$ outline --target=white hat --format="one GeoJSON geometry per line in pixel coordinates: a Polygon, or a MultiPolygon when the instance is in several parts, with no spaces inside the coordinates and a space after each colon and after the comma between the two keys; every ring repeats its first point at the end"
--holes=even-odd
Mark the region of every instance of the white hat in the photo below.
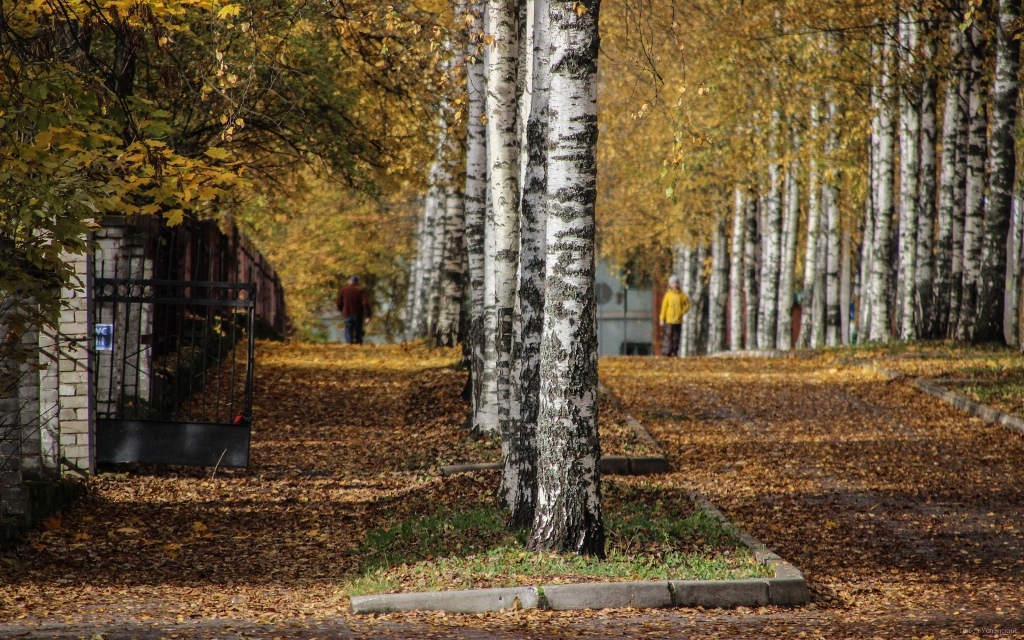
{"type": "Polygon", "coordinates": [[[669,286],[678,285],[678,279],[676,275],[671,275],[668,280],[668,282],[669,286]]]}

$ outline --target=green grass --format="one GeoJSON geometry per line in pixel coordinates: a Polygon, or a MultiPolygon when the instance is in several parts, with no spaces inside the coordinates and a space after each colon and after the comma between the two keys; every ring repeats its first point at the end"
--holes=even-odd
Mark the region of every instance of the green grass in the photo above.
{"type": "Polygon", "coordinates": [[[696,508],[688,498],[675,490],[630,486],[606,481],[605,520],[607,558],[599,559],[574,555],[529,552],[525,549],[526,533],[509,531],[504,525],[502,512],[486,500],[453,509],[439,509],[421,516],[410,512],[368,532],[355,552],[361,559],[360,573],[345,586],[349,595],[403,591],[425,591],[587,581],[746,578],[771,575],[766,568],[756,563],[749,550],[722,528],[715,518],[696,508]]]}

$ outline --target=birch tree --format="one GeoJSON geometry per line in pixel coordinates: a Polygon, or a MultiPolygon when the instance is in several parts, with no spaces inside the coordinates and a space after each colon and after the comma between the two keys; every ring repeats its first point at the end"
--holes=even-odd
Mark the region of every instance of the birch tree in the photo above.
{"type": "Polygon", "coordinates": [[[743,189],[737,184],[734,189],[734,206],[729,271],[729,350],[736,351],[743,349],[744,342],[743,307],[744,302],[743,293],[744,272],[743,265],[745,217],[746,213],[743,189]]]}
{"type": "Polygon", "coordinates": [[[934,244],[937,186],[936,182],[937,94],[937,83],[933,66],[936,53],[936,45],[933,20],[925,19],[926,30],[922,50],[923,61],[920,95],[920,145],[919,150],[918,221],[916,239],[917,246],[914,276],[914,313],[916,325],[916,334],[920,337],[930,337],[934,335],[933,317],[934,297],[933,281],[934,273],[934,244]]]}
{"type": "MultiPolygon", "coordinates": [[[[818,277],[818,264],[817,255],[818,251],[819,223],[821,216],[821,210],[819,198],[818,165],[816,159],[812,156],[809,162],[808,173],[808,206],[804,263],[803,294],[801,321],[798,346],[806,348],[810,346],[811,340],[813,315],[811,311],[815,283],[818,277]]],[[[811,104],[811,124],[812,130],[817,130],[820,126],[820,118],[817,104],[811,104]]]]}
{"type": "Polygon", "coordinates": [[[539,405],[540,379],[540,351],[543,323],[546,246],[547,190],[546,152],[548,133],[548,105],[550,49],[548,0],[531,0],[527,15],[533,22],[531,69],[532,80],[529,95],[529,108],[526,112],[525,139],[526,160],[522,183],[519,283],[517,323],[517,336],[520,346],[517,361],[518,444],[510,449],[510,456],[506,458],[503,483],[512,526],[528,526],[532,523],[537,481],[536,456],[536,433],[539,405]]]}
{"type": "Polygon", "coordinates": [[[777,138],[780,115],[776,110],[772,115],[772,129],[769,153],[772,157],[768,166],[768,191],[766,199],[765,224],[762,234],[762,258],[759,283],[760,304],[758,322],[757,349],[774,349],[776,345],[778,322],[778,302],[780,263],[782,255],[782,218],[783,218],[780,177],[781,166],[776,156],[777,138]]]}
{"type": "Polygon", "coordinates": [[[969,77],[968,119],[969,123],[966,157],[965,213],[963,219],[962,282],[955,337],[961,340],[972,339],[978,311],[978,297],[981,280],[981,252],[984,216],[985,163],[987,152],[987,115],[983,87],[984,43],[979,25],[975,22],[968,30],[970,70],[969,77]]]}
{"type": "Polygon", "coordinates": [[[595,284],[595,229],[597,116],[598,0],[553,0],[549,11],[551,44],[547,170],[548,212],[544,327],[541,345],[541,383],[538,419],[538,488],[534,522],[528,546],[534,550],[565,551],[604,557],[604,536],[598,463],[600,456],[597,419],[597,338],[595,284]]]}
{"type": "Polygon", "coordinates": [[[492,211],[494,292],[495,366],[498,426],[502,436],[503,455],[508,456],[508,444],[513,437],[510,416],[510,388],[514,306],[516,293],[519,245],[519,139],[517,135],[518,13],[516,0],[487,0],[485,40],[488,44],[486,108],[486,120],[488,167],[488,187],[492,211]]]}
{"type": "MultiPolygon", "coordinates": [[[[788,350],[792,349],[792,314],[794,291],[794,265],[796,256],[799,214],[799,187],[798,182],[799,164],[795,157],[786,168],[784,184],[785,188],[784,214],[781,237],[781,251],[779,269],[778,300],[778,322],[776,344],[779,349],[788,350]]],[[[799,138],[793,134],[793,153],[799,153],[799,138]]]]}
{"type": "Polygon", "coordinates": [[[464,18],[467,28],[466,47],[467,123],[466,143],[465,230],[470,309],[469,346],[471,364],[473,431],[486,432],[493,428],[485,418],[490,412],[486,402],[491,396],[484,392],[485,308],[485,223],[487,204],[487,164],[486,133],[484,124],[486,79],[481,42],[483,31],[483,7],[480,0],[459,3],[456,8],[465,6],[464,18]]]}
{"type": "Polygon", "coordinates": [[[757,348],[759,300],[759,272],[758,257],[760,253],[758,245],[758,236],[759,232],[757,206],[757,200],[748,190],[746,201],[744,240],[744,256],[743,260],[745,305],[744,320],[744,345],[746,349],[757,348]]]}
{"type": "Polygon", "coordinates": [[[726,314],[729,274],[728,239],[726,229],[726,216],[719,216],[712,238],[711,252],[712,264],[712,271],[709,284],[709,307],[707,337],[707,354],[724,351],[726,347],[726,335],[727,319],[726,314]]]}
{"type": "Polygon", "coordinates": [[[980,278],[980,301],[974,335],[976,341],[1004,340],[1002,329],[1007,267],[1007,236],[1011,229],[1012,193],[1016,169],[1015,134],[1019,91],[1018,82],[1020,43],[1016,36],[1021,10],[1019,0],[999,0],[995,28],[995,71],[991,97],[992,111],[989,147],[989,170],[987,196],[985,203],[984,237],[980,278]]]}
{"type": "Polygon", "coordinates": [[[916,338],[915,308],[916,292],[914,287],[917,255],[918,210],[920,164],[920,108],[919,86],[914,77],[916,73],[915,54],[918,43],[918,27],[915,18],[910,12],[900,10],[898,20],[898,38],[903,81],[899,90],[900,197],[899,210],[897,288],[897,314],[900,339],[911,340],[916,338]]]}
{"type": "Polygon", "coordinates": [[[893,159],[895,136],[893,113],[892,44],[891,38],[886,33],[880,52],[880,58],[877,100],[874,106],[877,110],[877,144],[874,222],[871,263],[871,275],[868,294],[870,306],[870,323],[867,338],[872,341],[885,342],[891,337],[888,292],[891,279],[889,262],[890,230],[894,212],[893,193],[894,182],[893,159]]]}

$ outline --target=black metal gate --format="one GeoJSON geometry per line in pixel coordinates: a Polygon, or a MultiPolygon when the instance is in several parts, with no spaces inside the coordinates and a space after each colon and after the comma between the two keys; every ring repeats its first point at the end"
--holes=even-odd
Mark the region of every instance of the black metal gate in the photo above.
{"type": "Polygon", "coordinates": [[[224,276],[208,268],[210,280],[173,279],[184,272],[195,273],[194,260],[214,262],[204,255],[204,244],[175,233],[159,235],[157,242],[123,239],[115,252],[97,252],[93,277],[94,382],[96,409],[96,458],[99,463],[142,463],[240,467],[248,465],[252,414],[254,347],[255,284],[224,276]]]}

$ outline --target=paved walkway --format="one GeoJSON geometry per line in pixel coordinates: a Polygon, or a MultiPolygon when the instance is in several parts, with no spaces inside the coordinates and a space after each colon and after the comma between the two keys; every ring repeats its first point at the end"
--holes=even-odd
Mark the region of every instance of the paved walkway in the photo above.
{"type": "Polygon", "coordinates": [[[602,360],[602,377],[664,445],[677,472],[652,481],[680,484],[701,490],[747,530],[804,570],[816,601],[809,608],[720,611],[510,612],[480,616],[396,615],[370,619],[351,617],[339,586],[356,562],[349,552],[391,503],[449,488],[423,471],[439,459],[468,455],[462,432],[461,373],[438,368],[446,358],[420,351],[261,346],[252,469],[233,473],[159,471],[98,478],[88,497],[17,550],[0,555],[0,638],[227,638],[548,638],[823,637],[828,638],[999,637],[967,630],[1024,627],[1024,439],[973,419],[901,383],[821,360],[769,360],[625,358],[602,360]]]}

